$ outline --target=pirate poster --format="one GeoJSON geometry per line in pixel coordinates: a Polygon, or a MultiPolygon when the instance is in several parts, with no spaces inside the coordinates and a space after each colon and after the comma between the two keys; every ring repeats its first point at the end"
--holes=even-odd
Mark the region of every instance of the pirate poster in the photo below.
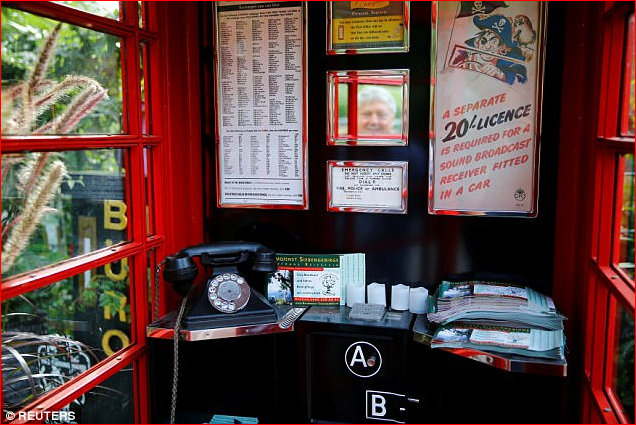
{"type": "Polygon", "coordinates": [[[327,54],[334,54],[375,53],[386,52],[408,52],[408,27],[409,1],[335,1],[328,4],[327,54]]]}
{"type": "Polygon", "coordinates": [[[433,39],[434,52],[431,72],[433,76],[429,168],[429,210],[430,214],[521,216],[535,217],[537,213],[541,94],[543,63],[543,35],[545,28],[545,5],[541,2],[461,1],[457,2],[436,2],[433,8],[433,39]]]}

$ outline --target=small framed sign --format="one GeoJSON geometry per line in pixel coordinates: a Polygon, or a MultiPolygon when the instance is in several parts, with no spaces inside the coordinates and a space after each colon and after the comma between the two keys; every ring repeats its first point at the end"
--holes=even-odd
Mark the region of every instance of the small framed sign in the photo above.
{"type": "Polygon", "coordinates": [[[327,197],[327,210],[334,212],[355,212],[407,214],[408,187],[408,162],[402,161],[327,161],[328,192],[327,197]]]}
{"type": "Polygon", "coordinates": [[[433,2],[433,43],[435,48],[431,63],[432,103],[430,119],[429,210],[431,214],[512,216],[537,217],[542,90],[546,11],[545,2],[467,2],[452,1],[448,2],[433,2]]]}
{"type": "Polygon", "coordinates": [[[410,6],[408,1],[329,1],[327,5],[327,55],[339,54],[382,53],[391,52],[409,52],[409,14],[410,6]]]}
{"type": "Polygon", "coordinates": [[[408,112],[409,70],[405,69],[390,70],[327,71],[328,93],[328,114],[327,145],[364,146],[406,146],[408,142],[408,112]]]}

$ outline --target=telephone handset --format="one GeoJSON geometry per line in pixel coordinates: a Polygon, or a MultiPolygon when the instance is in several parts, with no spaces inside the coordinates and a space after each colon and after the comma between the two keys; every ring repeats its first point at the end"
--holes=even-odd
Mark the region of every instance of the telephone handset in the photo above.
{"type": "Polygon", "coordinates": [[[183,296],[187,295],[198,273],[198,268],[192,257],[199,257],[201,265],[212,267],[213,272],[206,282],[204,291],[184,317],[184,328],[196,328],[238,326],[276,322],[277,318],[276,312],[261,294],[250,288],[249,282],[259,281],[264,286],[264,276],[257,274],[274,272],[277,268],[275,252],[258,243],[244,242],[223,242],[212,244],[205,244],[189,247],[173,255],[166,258],[163,274],[165,280],[171,282],[175,290],[183,296]]]}

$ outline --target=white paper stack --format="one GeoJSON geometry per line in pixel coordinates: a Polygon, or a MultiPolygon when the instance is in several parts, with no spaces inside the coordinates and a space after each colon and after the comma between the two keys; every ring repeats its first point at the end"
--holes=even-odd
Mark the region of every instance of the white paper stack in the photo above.
{"type": "Polygon", "coordinates": [[[457,322],[457,323],[440,327],[436,331],[431,341],[431,348],[470,348],[495,352],[558,360],[563,359],[564,335],[562,330],[551,331],[528,328],[516,328],[497,326],[490,326],[457,322]]]}
{"type": "Polygon", "coordinates": [[[440,286],[429,308],[428,320],[433,322],[443,324],[461,320],[496,320],[516,323],[548,330],[562,330],[564,317],[557,312],[552,299],[529,288],[496,282],[476,281],[450,282],[443,281],[440,286]]]}
{"type": "Polygon", "coordinates": [[[565,338],[563,331],[564,316],[558,313],[552,299],[530,288],[501,282],[475,281],[449,282],[443,281],[431,300],[427,316],[429,321],[440,325],[433,334],[431,347],[464,348],[471,348],[502,353],[509,353],[541,358],[564,359],[565,338]]]}

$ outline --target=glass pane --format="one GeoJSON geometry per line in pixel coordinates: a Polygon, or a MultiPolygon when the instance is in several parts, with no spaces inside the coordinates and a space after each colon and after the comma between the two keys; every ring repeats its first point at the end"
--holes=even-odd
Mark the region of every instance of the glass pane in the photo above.
{"type": "Polygon", "coordinates": [[[96,15],[113,19],[119,19],[119,1],[57,1],[53,2],[64,5],[96,15]]]}
{"type": "Polygon", "coordinates": [[[147,26],[147,3],[144,1],[138,1],[138,22],[139,28],[146,28],[147,26]]]}
{"type": "Polygon", "coordinates": [[[612,383],[612,387],[622,404],[626,415],[634,422],[634,395],[635,385],[634,381],[635,337],[635,326],[634,317],[619,305],[617,305],[616,326],[616,332],[614,352],[614,375],[612,383]]]}
{"type": "Polygon", "coordinates": [[[123,259],[14,298],[1,302],[3,407],[13,410],[28,403],[48,391],[61,385],[129,344],[131,339],[130,326],[129,260],[123,259]]]}
{"type": "Polygon", "coordinates": [[[140,42],[140,73],[141,79],[140,83],[141,95],[141,105],[142,127],[142,134],[147,135],[152,134],[152,122],[151,118],[152,116],[150,108],[151,106],[150,98],[149,81],[148,77],[150,72],[149,66],[150,64],[148,56],[149,52],[149,47],[147,42],[140,42]]]}
{"type": "Polygon", "coordinates": [[[635,200],[634,183],[635,179],[634,160],[634,154],[628,154],[623,156],[619,159],[624,162],[624,170],[622,186],[622,194],[618,195],[622,197],[621,215],[618,266],[625,271],[628,276],[633,280],[635,275],[634,263],[635,249],[634,240],[635,236],[634,231],[634,220],[635,200]]]}
{"type": "Polygon", "coordinates": [[[59,28],[59,35],[50,49],[45,49],[47,38],[55,34],[58,22],[6,7],[2,7],[1,43],[2,47],[2,134],[26,135],[31,134],[120,134],[124,132],[122,125],[122,113],[121,40],[113,36],[63,23],[59,28]],[[20,90],[27,82],[35,87],[33,91],[20,90]],[[39,63],[42,73],[33,73],[39,63]]]}
{"type": "Polygon", "coordinates": [[[337,105],[338,109],[337,118],[337,126],[335,129],[335,134],[348,134],[348,84],[338,83],[337,105]]]}
{"type": "Polygon", "coordinates": [[[358,105],[358,133],[363,135],[386,134],[391,134],[400,133],[401,127],[402,86],[397,86],[373,84],[359,84],[357,107],[358,105]]]}
{"type": "Polygon", "coordinates": [[[147,279],[148,307],[148,322],[152,322],[159,318],[158,312],[159,299],[157,298],[158,292],[154,290],[156,289],[157,282],[155,282],[156,276],[155,277],[156,271],[155,267],[156,255],[156,249],[152,249],[147,252],[148,280],[147,279]]]}
{"type": "MultiPolygon", "coordinates": [[[[134,423],[133,367],[129,366],[117,373],[71,403],[61,410],[67,411],[72,423],[97,424],[125,424],[134,423]]],[[[60,421],[56,423],[70,423],[60,421]]]]}
{"type": "Polygon", "coordinates": [[[625,53],[624,84],[623,103],[621,125],[621,131],[624,136],[634,136],[635,132],[635,49],[634,45],[635,41],[635,37],[634,26],[635,22],[634,13],[628,18],[627,27],[626,49],[625,53]]]}
{"type": "Polygon", "coordinates": [[[147,234],[151,235],[155,233],[154,200],[154,194],[152,181],[153,173],[153,164],[152,147],[148,146],[143,148],[145,185],[146,193],[146,212],[147,234]]]}
{"type": "Polygon", "coordinates": [[[2,185],[1,189],[2,233],[2,279],[11,276],[106,247],[126,240],[128,219],[125,188],[125,151],[116,149],[48,153],[2,154],[2,185]]]}

